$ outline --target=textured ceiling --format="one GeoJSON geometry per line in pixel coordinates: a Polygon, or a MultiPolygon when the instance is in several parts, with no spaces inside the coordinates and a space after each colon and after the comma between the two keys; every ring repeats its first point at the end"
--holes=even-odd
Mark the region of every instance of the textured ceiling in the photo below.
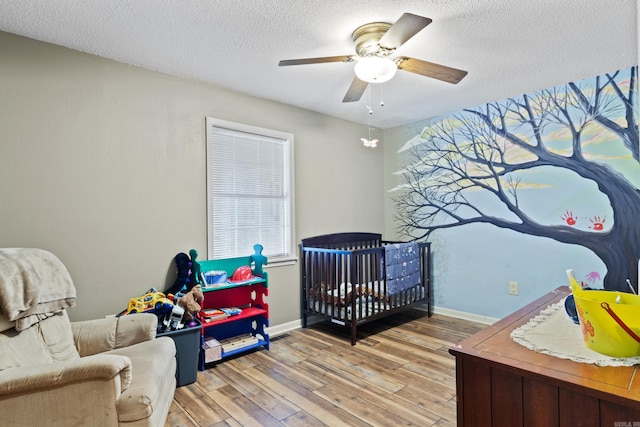
{"type": "Polygon", "coordinates": [[[341,102],[353,78],[353,64],[339,63],[278,67],[278,60],[286,59],[354,54],[351,32],[362,24],[375,21],[395,22],[405,11],[428,17],[434,22],[398,49],[399,54],[467,70],[469,74],[459,84],[454,85],[401,71],[389,82],[383,85],[385,107],[380,107],[380,85],[373,85],[370,95],[373,110],[372,125],[387,128],[445,114],[464,108],[631,66],[637,64],[636,0],[540,0],[528,1],[506,0],[325,0],[321,1],[297,0],[0,0],[0,30],[48,42],[164,73],[205,82],[235,91],[292,105],[365,124],[369,118],[366,106],[370,97],[366,92],[360,102],[345,104],[341,102]]]}

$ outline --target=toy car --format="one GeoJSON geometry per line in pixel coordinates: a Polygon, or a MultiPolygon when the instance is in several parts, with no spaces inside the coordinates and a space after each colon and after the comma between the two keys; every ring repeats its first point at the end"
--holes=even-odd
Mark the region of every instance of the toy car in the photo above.
{"type": "Polygon", "coordinates": [[[150,312],[160,314],[173,310],[173,305],[169,299],[167,299],[164,293],[156,291],[156,289],[152,288],[140,297],[132,298],[129,302],[126,314],[130,314],[140,312],[150,312]]]}

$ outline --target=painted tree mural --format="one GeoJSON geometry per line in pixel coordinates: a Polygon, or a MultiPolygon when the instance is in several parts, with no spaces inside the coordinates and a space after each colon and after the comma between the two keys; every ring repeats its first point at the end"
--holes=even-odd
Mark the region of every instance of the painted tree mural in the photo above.
{"type": "Polygon", "coordinates": [[[607,268],[604,288],[630,291],[625,281],[630,278],[636,290],[640,252],[640,193],[636,185],[615,167],[615,159],[625,157],[639,162],[637,103],[637,66],[577,83],[572,83],[459,112],[429,125],[412,143],[410,159],[404,170],[404,183],[401,195],[394,197],[401,234],[414,239],[425,239],[434,231],[476,223],[484,223],[526,234],[550,238],[559,242],[586,247],[598,256],[607,268]],[[593,216],[588,227],[576,228],[576,218],[569,208],[556,222],[541,221],[532,213],[536,210],[527,199],[528,193],[552,191],[555,184],[535,182],[543,173],[553,170],[554,175],[591,182],[610,205],[611,216],[601,215],[593,216]],[[619,153],[613,155],[609,148],[615,145],[619,153]]]}

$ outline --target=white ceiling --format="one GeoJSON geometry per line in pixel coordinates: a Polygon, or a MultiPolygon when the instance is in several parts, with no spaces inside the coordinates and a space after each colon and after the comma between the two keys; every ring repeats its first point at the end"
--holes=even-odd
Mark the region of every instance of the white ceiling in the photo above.
{"type": "Polygon", "coordinates": [[[539,89],[628,67],[638,63],[636,0],[327,0],[0,0],[0,30],[55,44],[168,74],[201,81],[242,93],[293,105],[360,123],[367,123],[367,94],[357,103],[341,103],[353,77],[353,63],[335,63],[278,67],[278,60],[354,54],[351,32],[358,26],[372,21],[395,22],[405,11],[428,17],[434,21],[401,47],[396,53],[465,70],[469,73],[457,86],[399,70],[391,82],[384,84],[384,107],[380,107],[380,86],[375,84],[371,91],[372,125],[383,128],[405,124],[539,89]]]}

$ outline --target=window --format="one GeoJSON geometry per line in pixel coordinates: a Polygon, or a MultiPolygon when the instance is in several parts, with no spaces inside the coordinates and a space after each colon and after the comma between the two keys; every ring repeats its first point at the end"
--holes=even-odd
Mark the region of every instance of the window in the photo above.
{"type": "Polygon", "coordinates": [[[253,127],[211,118],[206,118],[208,241],[208,255],[210,259],[246,256],[253,253],[253,247],[257,242],[264,247],[263,254],[268,256],[270,265],[295,261],[294,247],[293,186],[293,135],[286,133],[253,127]]]}

